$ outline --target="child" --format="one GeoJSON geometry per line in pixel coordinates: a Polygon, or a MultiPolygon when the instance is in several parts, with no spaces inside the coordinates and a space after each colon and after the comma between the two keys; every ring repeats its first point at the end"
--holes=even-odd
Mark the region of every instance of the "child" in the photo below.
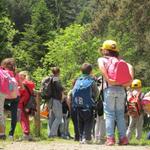
{"type": "Polygon", "coordinates": [[[29,80],[28,75],[29,74],[25,71],[23,71],[19,73],[20,83],[20,100],[18,105],[18,109],[20,112],[20,121],[22,129],[24,134],[22,140],[32,140],[32,138],[30,134],[30,126],[29,117],[29,113],[27,111],[29,110],[25,110],[25,107],[29,100],[30,95],[27,89],[26,90],[26,86],[30,91],[32,93],[35,87],[35,86],[33,82],[29,80]]]}
{"type": "Polygon", "coordinates": [[[61,130],[61,137],[65,139],[69,139],[70,137],[69,128],[69,124],[70,116],[69,118],[70,114],[69,109],[67,102],[67,97],[64,97],[62,102],[62,106],[63,116],[62,122],[60,126],[61,130]]]}
{"type": "MultiPolygon", "coordinates": [[[[136,139],[140,140],[138,139],[140,139],[142,135],[143,121],[143,115],[144,115],[142,111],[141,109],[140,111],[141,104],[139,107],[139,113],[141,114],[137,115],[130,113],[130,111],[128,107],[129,117],[130,115],[129,120],[129,124],[126,134],[129,140],[130,138],[131,140],[131,135],[134,130],[136,129],[136,139]]],[[[130,99],[134,96],[134,97],[138,97],[139,101],[141,101],[144,96],[144,94],[142,92],[142,85],[141,80],[137,79],[133,80],[133,81],[131,85],[132,91],[128,93],[127,99],[129,104],[130,99]]]]}

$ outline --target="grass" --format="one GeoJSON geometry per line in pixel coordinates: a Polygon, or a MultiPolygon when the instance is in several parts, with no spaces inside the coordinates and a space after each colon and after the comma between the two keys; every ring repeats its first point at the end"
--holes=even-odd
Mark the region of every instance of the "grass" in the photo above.
{"type": "MultiPolygon", "coordinates": [[[[35,137],[35,133],[36,128],[34,126],[33,120],[31,120],[31,127],[30,125],[32,135],[36,138],[37,141],[41,141],[48,142],[48,143],[56,141],[59,142],[71,143],[75,142],[72,140],[66,140],[59,138],[49,139],[47,136],[47,120],[42,120],[41,123],[41,133],[40,137],[35,137]]],[[[142,136],[141,140],[136,140],[134,135],[133,134],[132,138],[130,142],[130,145],[136,145],[141,146],[150,145],[150,140],[148,140],[146,139],[147,133],[149,130],[148,128],[143,130],[142,136]]],[[[15,132],[15,139],[17,139],[22,136],[23,132],[22,134],[22,130],[20,124],[21,123],[17,123],[17,126],[15,132]]],[[[7,136],[9,131],[10,125],[10,120],[7,120],[6,123],[6,134],[7,136]]],[[[71,120],[70,123],[69,127],[71,135],[72,136],[74,136],[73,125],[71,120]]]]}

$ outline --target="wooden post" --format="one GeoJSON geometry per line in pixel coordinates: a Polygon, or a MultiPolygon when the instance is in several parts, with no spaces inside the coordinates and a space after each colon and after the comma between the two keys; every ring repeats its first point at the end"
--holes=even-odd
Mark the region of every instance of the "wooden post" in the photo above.
{"type": "Polygon", "coordinates": [[[35,128],[35,134],[38,138],[40,135],[40,103],[41,99],[40,92],[36,92],[36,99],[37,107],[37,111],[34,118],[35,128]]]}

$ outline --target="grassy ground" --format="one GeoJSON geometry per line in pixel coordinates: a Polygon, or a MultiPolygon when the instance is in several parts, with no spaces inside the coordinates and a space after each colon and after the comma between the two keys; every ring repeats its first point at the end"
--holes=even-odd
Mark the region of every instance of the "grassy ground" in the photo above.
{"type": "MultiPolygon", "coordinates": [[[[31,120],[31,132],[32,134],[36,139],[38,141],[53,142],[51,141],[63,142],[67,143],[74,142],[73,140],[66,140],[59,138],[49,139],[47,136],[47,120],[43,120],[41,123],[41,136],[39,137],[35,137],[35,133],[34,135],[36,128],[34,126],[33,120],[31,120]]],[[[136,140],[134,136],[133,135],[131,142],[130,140],[130,145],[150,145],[150,140],[148,140],[146,139],[147,133],[150,129],[150,127],[149,127],[146,129],[147,128],[143,129],[142,139],[140,140],[136,140]]],[[[21,128],[20,123],[17,123],[17,125],[15,133],[15,139],[19,139],[22,135],[22,131],[21,128]]],[[[8,136],[8,132],[10,127],[10,120],[7,120],[6,123],[6,133],[8,136]]],[[[69,125],[71,135],[73,136],[74,134],[73,129],[73,125],[71,121],[70,123],[70,127],[69,125]]]]}

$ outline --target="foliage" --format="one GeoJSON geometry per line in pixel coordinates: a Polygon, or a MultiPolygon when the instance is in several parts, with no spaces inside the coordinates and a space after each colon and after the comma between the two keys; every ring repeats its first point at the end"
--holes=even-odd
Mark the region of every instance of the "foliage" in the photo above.
{"type": "Polygon", "coordinates": [[[9,19],[8,17],[1,17],[0,22],[0,30],[1,28],[0,33],[0,61],[5,58],[8,57],[12,57],[13,51],[12,43],[14,35],[15,35],[17,31],[14,29],[13,25],[9,19]]]}
{"type": "MultiPolygon", "coordinates": [[[[55,40],[50,41],[44,44],[49,47],[48,48],[49,51],[43,60],[43,69],[44,76],[48,74],[51,67],[55,66],[59,66],[61,69],[61,74],[63,82],[67,87],[72,85],[70,80],[74,79],[78,76],[80,69],[81,64],[85,62],[90,62],[88,63],[95,64],[96,62],[96,58],[98,57],[97,50],[99,44],[99,40],[96,38],[90,37],[92,38],[84,38],[83,34],[86,30],[86,26],[84,27],[80,25],[76,24],[75,24],[63,30],[62,28],[56,36],[55,40]]],[[[40,76],[42,75],[38,73],[42,71],[39,67],[36,74],[36,76],[40,76]]],[[[36,78],[40,79],[37,77],[36,77],[36,78]]]]}

